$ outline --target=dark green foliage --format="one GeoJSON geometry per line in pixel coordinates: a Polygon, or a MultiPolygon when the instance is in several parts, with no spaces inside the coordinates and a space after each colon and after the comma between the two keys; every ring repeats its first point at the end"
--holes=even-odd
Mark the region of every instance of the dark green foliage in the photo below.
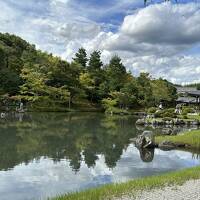
{"type": "Polygon", "coordinates": [[[160,118],[176,118],[175,110],[173,108],[169,108],[169,109],[160,110],[155,113],[155,117],[160,118]]]}
{"type": "Polygon", "coordinates": [[[89,60],[88,69],[89,72],[95,72],[100,70],[103,65],[102,61],[101,60],[101,55],[100,51],[94,51],[91,55],[89,60]]]}
{"type": "Polygon", "coordinates": [[[30,51],[36,52],[35,48],[24,40],[21,39],[21,38],[14,35],[0,33],[0,83],[0,87],[1,93],[7,93],[11,95],[17,94],[18,93],[20,84],[22,84],[22,79],[20,78],[20,74],[24,64],[25,64],[23,57],[24,54],[30,54],[30,51]]]}
{"type": "Polygon", "coordinates": [[[119,56],[116,56],[112,57],[108,66],[107,67],[108,83],[110,91],[119,91],[123,86],[125,82],[127,73],[126,74],[126,69],[124,65],[123,65],[121,60],[119,56]]]}
{"type": "Polygon", "coordinates": [[[151,107],[146,111],[150,114],[154,114],[157,110],[157,108],[155,107],[151,107]]]}
{"type": "Polygon", "coordinates": [[[187,115],[183,115],[183,119],[188,119],[187,115]]]}
{"type": "Polygon", "coordinates": [[[12,95],[16,94],[19,90],[19,87],[22,82],[22,80],[16,73],[12,71],[7,68],[0,70],[0,87],[3,92],[12,95]]]}
{"type": "Polygon", "coordinates": [[[80,48],[78,52],[75,54],[75,58],[73,58],[74,61],[79,64],[84,68],[86,68],[87,62],[88,61],[87,56],[86,50],[84,48],[80,48]]]}
{"type": "Polygon", "coordinates": [[[196,111],[191,107],[183,107],[182,111],[182,115],[186,115],[186,117],[188,113],[194,113],[196,111]]]}
{"type": "MultiPolygon", "coordinates": [[[[88,61],[86,50],[84,48],[80,48],[73,59],[73,62],[70,63],[52,55],[35,49],[35,46],[30,44],[24,40],[14,35],[6,34],[0,34],[0,95],[8,94],[8,97],[15,96],[15,99],[22,99],[38,107],[43,107],[46,100],[46,106],[58,107],[58,105],[64,106],[68,108],[72,105],[78,105],[83,102],[89,105],[99,105],[103,107],[107,110],[116,110],[120,113],[136,107],[148,107],[157,106],[162,101],[173,102],[176,97],[176,90],[174,86],[165,80],[160,79],[156,80],[152,80],[148,73],[141,73],[138,78],[134,78],[131,73],[127,73],[125,68],[119,56],[113,56],[108,65],[104,66],[101,60],[101,51],[96,51],[92,52],[88,61]],[[109,105],[115,101],[115,105],[109,105]]],[[[172,114],[164,113],[167,116],[172,114]]]]}

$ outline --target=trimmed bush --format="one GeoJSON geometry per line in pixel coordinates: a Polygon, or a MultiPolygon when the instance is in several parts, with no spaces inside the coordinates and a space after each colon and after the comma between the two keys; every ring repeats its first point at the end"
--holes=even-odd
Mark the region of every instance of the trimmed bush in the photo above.
{"type": "Polygon", "coordinates": [[[189,113],[194,113],[194,109],[190,107],[184,107],[182,111],[182,115],[187,115],[189,113]]]}
{"type": "Polygon", "coordinates": [[[152,114],[154,114],[157,110],[157,108],[156,107],[152,107],[148,109],[147,112],[147,113],[152,114]]]}
{"type": "Polygon", "coordinates": [[[171,121],[173,119],[169,117],[165,117],[164,116],[163,121],[171,121]]]}
{"type": "Polygon", "coordinates": [[[170,109],[160,110],[155,113],[155,117],[158,118],[176,118],[176,114],[174,113],[174,109],[172,108],[168,108],[170,109]]]}
{"type": "Polygon", "coordinates": [[[187,115],[183,115],[182,119],[183,118],[184,119],[188,119],[187,115]]]}

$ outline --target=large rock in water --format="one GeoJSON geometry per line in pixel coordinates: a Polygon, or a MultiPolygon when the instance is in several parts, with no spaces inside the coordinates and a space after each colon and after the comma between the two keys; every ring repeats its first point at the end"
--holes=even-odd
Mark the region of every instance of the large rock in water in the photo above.
{"type": "Polygon", "coordinates": [[[154,144],[155,140],[154,142],[154,136],[152,131],[144,131],[142,134],[137,137],[135,141],[135,145],[138,149],[143,148],[154,147],[155,143],[154,144]]]}

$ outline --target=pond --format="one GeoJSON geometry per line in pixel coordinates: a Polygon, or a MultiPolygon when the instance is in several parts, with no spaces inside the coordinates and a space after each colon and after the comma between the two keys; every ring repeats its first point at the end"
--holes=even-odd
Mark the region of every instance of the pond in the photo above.
{"type": "Polygon", "coordinates": [[[11,114],[0,120],[0,200],[11,200],[9,199],[22,200],[45,199],[69,192],[78,191],[108,183],[117,182],[121,182],[136,178],[163,173],[193,166],[200,165],[199,155],[194,153],[175,150],[176,151],[165,152],[157,149],[143,152],[139,152],[129,140],[144,130],[135,126],[136,117],[130,116],[106,116],[100,113],[38,113],[24,114],[11,114]]]}

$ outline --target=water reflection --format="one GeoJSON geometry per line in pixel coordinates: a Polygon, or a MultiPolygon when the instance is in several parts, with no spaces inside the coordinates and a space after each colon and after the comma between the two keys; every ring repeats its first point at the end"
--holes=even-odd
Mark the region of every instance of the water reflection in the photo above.
{"type": "MultiPolygon", "coordinates": [[[[84,160],[88,168],[94,167],[99,155],[104,155],[106,165],[110,168],[114,168],[117,162],[120,158],[124,149],[126,149],[130,143],[130,138],[132,138],[143,131],[135,126],[135,120],[133,117],[121,116],[108,116],[106,117],[102,114],[96,114],[92,113],[88,114],[55,114],[51,113],[35,114],[15,113],[11,113],[4,118],[0,120],[0,170],[6,170],[11,169],[20,163],[24,163],[28,164],[32,159],[40,159],[41,156],[51,158],[54,162],[58,162],[64,159],[68,160],[73,171],[78,172],[81,166],[81,162],[84,160]]],[[[142,161],[147,162],[152,162],[154,155],[154,150],[148,150],[144,149],[139,151],[142,161]]]]}
{"type": "Polygon", "coordinates": [[[129,139],[138,133],[138,132],[134,125],[134,121],[132,118],[124,117],[105,117],[101,114],[55,114],[48,113],[42,114],[36,114],[12,113],[4,119],[0,121],[0,170],[8,170],[21,163],[28,163],[34,159],[38,159],[42,156],[52,158],[54,162],[58,162],[63,159],[66,159],[70,161],[71,169],[77,172],[81,166],[81,161],[84,160],[88,167],[93,167],[98,158],[97,155],[102,153],[105,157],[105,163],[110,168],[114,168],[122,153],[129,143],[129,139]]]}
{"type": "MultiPolygon", "coordinates": [[[[80,190],[101,185],[106,183],[126,181],[132,179],[149,175],[153,175],[192,166],[198,165],[200,162],[197,151],[193,154],[189,152],[177,151],[164,152],[158,149],[144,149],[139,151],[134,145],[130,143],[130,139],[135,137],[143,132],[143,130],[138,130],[135,125],[136,118],[125,116],[106,116],[102,114],[94,113],[77,113],[73,114],[59,113],[28,114],[24,113],[17,114],[13,113],[0,120],[0,199],[4,200],[17,199],[15,200],[39,199],[43,199],[68,192],[80,190]]],[[[155,129],[155,132],[159,130],[155,129]]]]}
{"type": "Polygon", "coordinates": [[[140,157],[143,162],[152,162],[154,157],[154,150],[156,149],[152,148],[141,148],[139,149],[140,155],[140,157]]]}

